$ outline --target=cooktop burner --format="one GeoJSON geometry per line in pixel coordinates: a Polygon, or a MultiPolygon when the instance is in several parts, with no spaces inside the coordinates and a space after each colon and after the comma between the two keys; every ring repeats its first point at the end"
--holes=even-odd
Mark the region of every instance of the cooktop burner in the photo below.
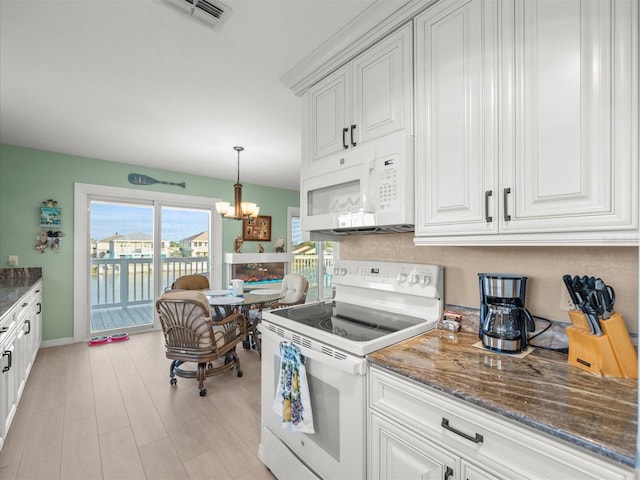
{"type": "Polygon", "coordinates": [[[366,342],[412,326],[424,320],[391,312],[376,310],[355,305],[330,302],[312,303],[284,309],[271,311],[270,313],[313,328],[324,331],[343,338],[358,342],[366,342]]]}

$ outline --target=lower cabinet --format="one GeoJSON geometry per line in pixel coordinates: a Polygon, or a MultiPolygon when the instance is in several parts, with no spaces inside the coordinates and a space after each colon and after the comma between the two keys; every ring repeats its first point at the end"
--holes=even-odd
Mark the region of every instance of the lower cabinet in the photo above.
{"type": "Polygon", "coordinates": [[[368,417],[368,479],[467,480],[561,479],[566,480],[630,480],[635,478],[633,470],[599,459],[579,449],[537,433],[464,402],[371,365],[368,417]]]}
{"type": "Polygon", "coordinates": [[[0,320],[0,447],[1,449],[17,409],[18,404],[23,392],[30,372],[40,346],[42,326],[42,282],[38,281],[0,320]]]}

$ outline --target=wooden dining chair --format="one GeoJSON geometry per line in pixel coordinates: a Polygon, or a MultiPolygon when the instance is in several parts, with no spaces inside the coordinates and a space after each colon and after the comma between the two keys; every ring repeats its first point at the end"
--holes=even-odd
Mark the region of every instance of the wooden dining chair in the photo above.
{"type": "Polygon", "coordinates": [[[208,391],[204,387],[205,378],[223,373],[236,367],[238,377],[242,376],[239,359],[235,350],[246,334],[246,321],[242,313],[236,312],[218,321],[214,321],[211,316],[210,306],[207,297],[199,291],[179,290],[171,290],[162,294],[156,301],[155,306],[163,329],[167,358],[173,360],[170,366],[170,385],[177,385],[176,377],[197,378],[200,396],[205,396],[208,391]],[[187,363],[197,364],[195,369],[182,368],[187,363]]]}
{"type": "Polygon", "coordinates": [[[193,290],[197,290],[210,289],[210,284],[208,278],[203,275],[199,274],[189,274],[177,278],[172,284],[171,289],[193,290]]]}

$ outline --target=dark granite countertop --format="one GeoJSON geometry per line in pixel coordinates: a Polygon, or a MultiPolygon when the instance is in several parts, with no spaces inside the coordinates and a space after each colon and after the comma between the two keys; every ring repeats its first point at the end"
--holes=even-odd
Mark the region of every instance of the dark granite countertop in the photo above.
{"type": "Polygon", "coordinates": [[[440,330],[436,330],[380,350],[367,357],[371,363],[510,419],[556,437],[630,467],[635,467],[637,424],[637,379],[603,378],[592,375],[568,363],[566,354],[539,349],[522,358],[492,352],[472,346],[478,341],[477,334],[462,332],[454,334],[440,330]]]}
{"type": "Polygon", "coordinates": [[[32,268],[0,268],[0,318],[24,295],[25,295],[42,276],[42,270],[39,266],[32,268]]]}

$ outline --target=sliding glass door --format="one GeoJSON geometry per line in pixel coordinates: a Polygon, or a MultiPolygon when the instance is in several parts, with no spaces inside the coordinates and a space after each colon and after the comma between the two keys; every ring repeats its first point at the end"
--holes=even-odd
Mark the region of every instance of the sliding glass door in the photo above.
{"type": "Polygon", "coordinates": [[[190,209],[167,206],[148,205],[117,201],[92,200],[90,204],[91,252],[90,268],[91,316],[91,334],[113,330],[123,330],[138,326],[152,325],[154,317],[153,308],[155,271],[161,270],[161,291],[169,288],[177,277],[187,274],[209,274],[209,212],[205,210],[190,209]],[[154,220],[156,208],[160,214],[161,233],[159,258],[155,255],[154,220]]]}
{"type": "Polygon", "coordinates": [[[93,200],[90,204],[90,226],[91,250],[90,269],[91,321],[90,330],[91,334],[117,330],[125,330],[134,326],[153,325],[154,278],[153,274],[154,260],[154,205],[140,205],[122,202],[93,200]]]}
{"type": "Polygon", "coordinates": [[[221,250],[221,225],[217,215],[213,215],[215,198],[193,197],[96,186],[78,185],[76,198],[75,239],[77,247],[75,252],[76,298],[74,302],[74,340],[120,332],[134,333],[158,327],[154,309],[154,300],[180,276],[187,274],[201,274],[209,278],[212,288],[221,282],[221,260],[210,253],[221,250]]]}

